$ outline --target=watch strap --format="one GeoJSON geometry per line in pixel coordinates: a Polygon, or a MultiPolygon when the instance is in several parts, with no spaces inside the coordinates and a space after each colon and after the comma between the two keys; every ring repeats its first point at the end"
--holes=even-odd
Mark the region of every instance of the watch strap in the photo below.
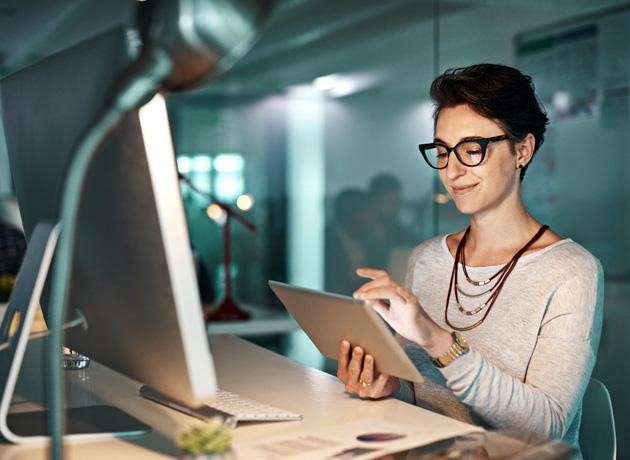
{"type": "Polygon", "coordinates": [[[468,352],[470,348],[464,338],[457,332],[453,331],[451,334],[454,340],[454,342],[448,350],[442,355],[436,358],[432,358],[433,363],[439,368],[443,368],[447,366],[455,360],[468,352]]]}

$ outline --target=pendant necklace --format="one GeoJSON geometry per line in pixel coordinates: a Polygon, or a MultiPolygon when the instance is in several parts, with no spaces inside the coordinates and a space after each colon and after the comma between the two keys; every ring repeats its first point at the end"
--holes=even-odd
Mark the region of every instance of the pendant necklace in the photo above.
{"type": "Polygon", "coordinates": [[[466,230],[459,243],[455,255],[453,267],[449,284],[449,288],[445,308],[445,321],[448,326],[457,331],[468,331],[477,327],[483,323],[490,312],[504,285],[506,280],[513,270],[521,256],[542,236],[550,226],[542,225],[535,235],[520,249],[516,253],[508,262],[489,278],[484,280],[474,280],[469,276],[466,268],[464,250],[465,246],[470,230],[470,225],[466,230]],[[459,312],[466,316],[473,316],[485,310],[483,317],[474,323],[468,326],[456,326],[451,323],[448,316],[448,309],[452,292],[454,292],[454,296],[459,312]],[[496,282],[486,290],[477,294],[468,294],[460,288],[458,280],[458,267],[460,263],[467,282],[472,285],[479,287],[488,285],[496,278],[496,282]],[[458,293],[461,293],[465,296],[473,298],[478,297],[490,293],[487,300],[473,309],[468,309],[464,308],[459,299],[458,293]]]}

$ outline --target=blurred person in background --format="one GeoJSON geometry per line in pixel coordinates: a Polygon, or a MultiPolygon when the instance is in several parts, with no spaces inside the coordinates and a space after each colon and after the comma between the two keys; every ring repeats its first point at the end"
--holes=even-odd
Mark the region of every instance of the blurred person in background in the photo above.
{"type": "Polygon", "coordinates": [[[333,210],[332,217],[326,228],[325,235],[325,289],[330,292],[346,295],[351,295],[363,283],[361,279],[356,273],[356,269],[363,266],[367,263],[365,247],[366,230],[371,222],[368,205],[368,194],[357,188],[347,188],[338,193],[333,200],[333,210]]]}
{"type": "Polygon", "coordinates": [[[400,213],[402,198],[402,186],[400,180],[390,174],[379,174],[370,180],[368,191],[370,201],[371,221],[366,236],[366,266],[386,269],[389,264],[392,249],[399,247],[414,247],[418,242],[409,229],[400,222],[400,213]]]}

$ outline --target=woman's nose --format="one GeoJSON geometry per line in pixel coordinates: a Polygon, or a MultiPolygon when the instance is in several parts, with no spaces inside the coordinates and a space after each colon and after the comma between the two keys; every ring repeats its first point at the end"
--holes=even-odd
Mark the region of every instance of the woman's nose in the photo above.
{"type": "Polygon", "coordinates": [[[466,173],[466,167],[461,163],[457,157],[454,152],[451,152],[447,165],[445,169],[446,177],[452,180],[466,173]]]}

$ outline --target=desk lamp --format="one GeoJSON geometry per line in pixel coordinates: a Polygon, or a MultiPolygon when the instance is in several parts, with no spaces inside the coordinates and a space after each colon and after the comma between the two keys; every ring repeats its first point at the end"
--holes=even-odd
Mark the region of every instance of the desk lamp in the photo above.
{"type": "Polygon", "coordinates": [[[233,218],[237,220],[250,231],[256,231],[256,225],[251,221],[235,211],[232,207],[218,199],[214,194],[205,192],[196,187],[190,179],[184,175],[180,173],[179,178],[193,191],[210,201],[210,203],[219,206],[225,213],[226,219],[223,225],[223,255],[224,277],[224,295],[223,299],[217,308],[204,313],[205,322],[239,320],[245,320],[251,318],[251,313],[241,309],[237,304],[232,296],[231,263],[231,222],[233,218]]]}
{"type": "Polygon", "coordinates": [[[177,91],[197,86],[220,74],[245,54],[254,42],[261,20],[270,12],[272,0],[150,0],[138,3],[138,27],[143,44],[141,55],[124,77],[110,105],[91,127],[78,145],[65,182],[61,207],[62,232],[59,239],[56,264],[54,268],[49,318],[51,334],[48,352],[49,396],[49,422],[51,442],[51,458],[63,459],[63,386],[61,368],[62,328],[69,291],[69,281],[72,270],[77,218],[85,178],[92,164],[99,146],[124,114],[141,106],[160,90],[177,91]]]}

